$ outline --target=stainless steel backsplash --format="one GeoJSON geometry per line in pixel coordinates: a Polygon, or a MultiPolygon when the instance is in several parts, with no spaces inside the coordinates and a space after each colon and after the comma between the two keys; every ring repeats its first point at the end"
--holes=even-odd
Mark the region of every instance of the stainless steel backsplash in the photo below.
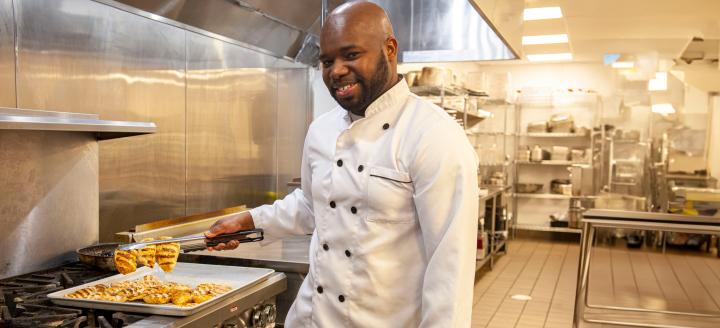
{"type": "Polygon", "coordinates": [[[126,230],[137,224],[164,218],[188,215],[243,204],[256,206],[284,196],[288,179],[298,176],[303,142],[311,111],[309,92],[309,68],[304,66],[232,43],[90,0],[0,0],[0,105],[24,108],[99,114],[102,119],[150,121],[159,125],[157,134],[99,142],[100,240],[111,240],[115,232],[126,230]]]}

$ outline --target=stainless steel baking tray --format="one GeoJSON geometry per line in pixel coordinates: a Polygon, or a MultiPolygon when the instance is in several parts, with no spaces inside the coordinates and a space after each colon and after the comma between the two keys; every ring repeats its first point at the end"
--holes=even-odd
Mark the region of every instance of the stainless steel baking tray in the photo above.
{"type": "Polygon", "coordinates": [[[175,316],[188,316],[198,312],[211,305],[223,299],[240,292],[264,280],[275,271],[271,269],[186,263],[179,262],[171,273],[165,273],[157,267],[153,269],[142,267],[128,275],[117,275],[53,293],[47,296],[56,304],[76,307],[151,314],[175,316]],[[146,275],[154,275],[164,281],[173,281],[194,286],[203,283],[218,283],[232,286],[232,290],[203,303],[190,307],[182,307],[169,304],[158,305],[135,302],[115,302],[69,298],[65,296],[77,290],[99,284],[108,284],[121,281],[138,279],[146,275]]]}

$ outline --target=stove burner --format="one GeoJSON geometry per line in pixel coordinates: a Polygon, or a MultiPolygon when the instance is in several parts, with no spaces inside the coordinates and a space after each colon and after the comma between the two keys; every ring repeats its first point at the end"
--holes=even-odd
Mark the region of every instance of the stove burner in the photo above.
{"type": "MultiPolygon", "coordinates": [[[[85,315],[83,310],[56,306],[46,297],[50,293],[107,277],[115,274],[91,269],[79,263],[73,263],[57,268],[6,279],[0,282],[0,328],[41,327],[51,327],[70,328],[123,327],[124,324],[104,326],[107,320],[96,320],[91,310],[85,315]]],[[[113,314],[107,314],[108,318],[113,314]]]]}

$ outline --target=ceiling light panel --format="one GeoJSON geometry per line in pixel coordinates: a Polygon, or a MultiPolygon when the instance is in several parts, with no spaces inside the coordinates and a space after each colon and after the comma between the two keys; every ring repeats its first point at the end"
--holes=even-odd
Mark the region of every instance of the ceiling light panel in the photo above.
{"type": "Polygon", "coordinates": [[[622,69],[627,69],[634,68],[634,62],[630,61],[617,61],[611,64],[613,68],[622,69]]]}
{"type": "Polygon", "coordinates": [[[526,58],[530,61],[563,61],[572,60],[573,57],[571,53],[550,53],[546,54],[528,54],[526,58]]]}
{"type": "Polygon", "coordinates": [[[659,104],[655,104],[651,105],[651,111],[654,113],[666,115],[668,114],[672,114],[676,112],[675,108],[670,104],[668,103],[663,103],[659,104]]]}
{"type": "Polygon", "coordinates": [[[525,45],[551,44],[568,43],[569,39],[567,34],[554,34],[550,35],[546,35],[524,36],[522,38],[522,44],[525,45]]]}
{"type": "Polygon", "coordinates": [[[562,12],[560,7],[539,7],[537,8],[528,8],[524,9],[523,14],[523,19],[526,21],[537,20],[552,19],[563,18],[562,12]]]}
{"type": "Polygon", "coordinates": [[[658,72],[655,74],[655,78],[649,80],[648,85],[648,91],[663,91],[667,90],[667,72],[658,72]]]}

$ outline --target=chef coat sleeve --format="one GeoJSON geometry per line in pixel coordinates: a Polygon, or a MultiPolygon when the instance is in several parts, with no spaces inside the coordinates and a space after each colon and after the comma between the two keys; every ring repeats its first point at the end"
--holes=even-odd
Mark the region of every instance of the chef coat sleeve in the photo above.
{"type": "Polygon", "coordinates": [[[301,188],[295,190],[284,198],[276,201],[273,204],[257,207],[250,210],[256,228],[260,228],[264,230],[265,238],[268,242],[294,235],[311,234],[315,227],[311,191],[311,172],[308,161],[307,139],[303,151],[301,167],[301,188]]]}
{"type": "Polygon", "coordinates": [[[442,122],[426,132],[419,143],[412,161],[410,172],[414,185],[414,199],[428,263],[424,276],[422,294],[422,317],[420,327],[470,327],[475,268],[478,215],[478,185],[477,174],[478,160],[463,131],[451,122],[442,122]]]}

